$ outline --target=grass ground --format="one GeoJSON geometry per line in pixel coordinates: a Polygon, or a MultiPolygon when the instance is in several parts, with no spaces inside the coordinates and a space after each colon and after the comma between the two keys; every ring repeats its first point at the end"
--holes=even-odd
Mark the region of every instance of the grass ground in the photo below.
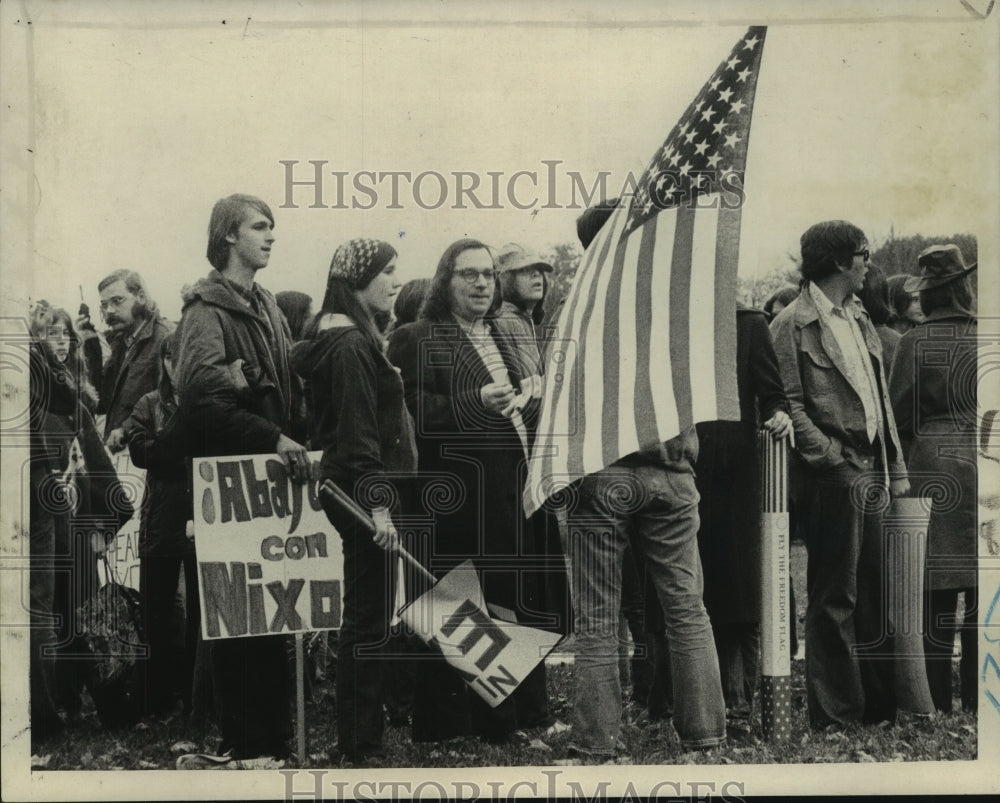
{"type": "MultiPolygon", "coordinates": [[[[817,733],[809,729],[805,710],[804,661],[793,661],[792,692],[793,730],[788,742],[776,743],[763,740],[758,725],[748,731],[731,731],[726,747],[705,752],[682,752],[670,721],[650,721],[642,707],[630,702],[623,709],[623,752],[616,764],[759,764],[782,763],[881,762],[975,759],[977,746],[977,718],[963,711],[921,719],[901,714],[893,725],[861,726],[845,732],[817,733]]],[[[53,770],[173,769],[177,755],[190,752],[212,752],[218,747],[218,733],[214,726],[196,727],[177,716],[150,720],[122,732],[102,731],[88,699],[82,720],[63,735],[44,744],[33,760],[34,768],[53,770]]],[[[456,767],[574,765],[582,761],[569,755],[570,732],[537,729],[519,733],[512,742],[501,746],[487,745],[470,736],[432,744],[412,744],[408,728],[388,727],[385,733],[386,758],[377,767],[456,767]]],[[[331,684],[319,684],[307,709],[307,755],[293,758],[289,765],[308,768],[329,767],[335,709],[331,684]]],[[[550,665],[548,674],[551,710],[560,722],[569,722],[573,685],[573,665],[550,665]]],[[[804,548],[792,545],[792,571],[797,593],[797,617],[801,637],[805,600],[804,548]]]]}

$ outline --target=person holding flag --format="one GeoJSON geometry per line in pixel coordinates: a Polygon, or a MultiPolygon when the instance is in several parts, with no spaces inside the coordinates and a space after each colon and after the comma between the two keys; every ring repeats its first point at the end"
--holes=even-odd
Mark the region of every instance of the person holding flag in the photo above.
{"type": "Polygon", "coordinates": [[[617,665],[617,633],[623,551],[630,538],[647,566],[664,614],[675,702],[673,721],[683,749],[710,749],[726,742],[725,709],[712,630],[702,598],[703,583],[697,543],[699,498],[692,469],[697,453],[696,422],[740,419],[736,380],[736,278],[745,168],[751,117],[766,29],[751,26],[712,75],[650,161],[631,198],[623,197],[586,251],[563,308],[545,372],[542,411],[524,495],[525,512],[530,516],[555,495],[566,503],[577,653],[574,717],[574,750],[597,759],[611,759],[621,747],[621,693],[617,665]]]}

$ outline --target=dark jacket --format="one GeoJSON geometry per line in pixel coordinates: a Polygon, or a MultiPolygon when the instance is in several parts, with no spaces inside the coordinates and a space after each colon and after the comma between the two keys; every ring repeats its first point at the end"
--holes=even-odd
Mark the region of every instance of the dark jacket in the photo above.
{"type": "Polygon", "coordinates": [[[126,346],[124,334],[117,332],[108,337],[112,352],[103,369],[102,379],[99,387],[100,401],[98,412],[106,414],[104,432],[105,438],[113,430],[123,425],[131,413],[134,406],[141,396],[156,389],[159,385],[162,364],[160,353],[162,341],[172,333],[174,327],[155,311],[152,317],[146,320],[140,328],[131,346],[126,346]]]}
{"type": "Polygon", "coordinates": [[[906,456],[913,496],[934,498],[928,529],[927,562],[927,585],[931,590],[968,588],[977,584],[976,565],[978,470],[976,442],[977,414],[977,319],[959,310],[936,310],[900,339],[889,384],[890,394],[906,456]]]}
{"type": "MultiPolygon", "coordinates": [[[[775,318],[770,327],[795,430],[796,453],[809,467],[819,470],[835,468],[847,462],[863,472],[872,468],[865,413],[861,397],[847,378],[846,363],[833,333],[821,325],[818,311],[810,295],[810,283],[806,283],[798,297],[775,318]]],[[[867,313],[862,310],[859,322],[878,385],[876,391],[882,406],[885,430],[882,440],[883,461],[893,477],[905,478],[906,472],[884,373],[881,344],[867,313]]]]}
{"type": "MultiPolygon", "coordinates": [[[[441,504],[431,504],[424,512],[434,518],[433,569],[448,570],[464,559],[517,554],[526,537],[527,525],[521,506],[525,456],[519,436],[510,419],[485,410],[479,391],[494,380],[475,348],[455,321],[433,322],[425,318],[399,330],[390,341],[389,360],[401,369],[407,406],[413,416],[420,466],[421,500],[449,500],[441,504]]],[[[512,346],[490,323],[494,337],[515,388],[520,381],[512,346]]],[[[497,598],[487,586],[486,598],[513,609],[517,602],[513,588],[504,588],[497,598]]],[[[530,430],[534,422],[529,414],[526,424],[530,430]]]]}
{"type": "Polygon", "coordinates": [[[186,535],[186,523],[192,516],[192,501],[187,461],[184,455],[185,446],[176,405],[170,394],[165,402],[162,388],[145,395],[136,403],[126,427],[132,432],[129,442],[129,450],[132,461],[137,467],[146,469],[146,489],[141,514],[139,547],[141,555],[154,554],[178,554],[190,550],[190,542],[186,535]]]}
{"type": "Polygon", "coordinates": [[[271,293],[255,284],[254,291],[261,313],[257,313],[217,270],[213,270],[206,279],[199,280],[185,295],[185,304],[179,328],[179,345],[176,368],[178,406],[184,422],[188,456],[251,454],[274,452],[280,434],[291,429],[291,371],[288,361],[291,340],[287,325],[271,293]]]}
{"type": "Polygon", "coordinates": [[[787,402],[765,312],[741,306],[737,310],[737,383],[742,421],[712,421],[698,424],[699,453],[696,465],[696,481],[700,496],[698,542],[704,573],[704,602],[713,622],[759,622],[761,569],[760,474],[758,461],[757,434],[759,425],[779,411],[789,412],[787,402]]]}
{"type": "MultiPolygon", "coordinates": [[[[355,491],[358,480],[413,473],[416,468],[416,449],[410,415],[405,406],[403,384],[398,370],[392,366],[384,355],[358,327],[352,325],[322,330],[314,339],[295,344],[292,355],[292,367],[308,384],[313,414],[311,440],[313,447],[323,450],[322,469],[324,478],[329,478],[364,505],[366,494],[355,491]]],[[[369,509],[377,505],[366,504],[369,509]]]]}

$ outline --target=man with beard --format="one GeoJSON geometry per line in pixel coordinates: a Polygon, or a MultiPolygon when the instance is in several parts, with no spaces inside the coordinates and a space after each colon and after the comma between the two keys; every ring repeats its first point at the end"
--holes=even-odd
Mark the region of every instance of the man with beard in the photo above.
{"type": "MultiPolygon", "coordinates": [[[[98,414],[105,414],[104,436],[106,445],[113,453],[126,448],[128,437],[124,425],[138,399],[158,387],[161,369],[160,350],[162,341],[171,333],[173,326],[160,316],[156,305],[149,296],[142,278],[136,271],[121,269],[108,274],[98,285],[102,317],[110,328],[108,336],[111,353],[98,376],[91,377],[99,392],[98,414]]],[[[97,336],[93,328],[87,326],[88,320],[85,316],[77,321],[81,339],[90,340],[97,336]]]]}

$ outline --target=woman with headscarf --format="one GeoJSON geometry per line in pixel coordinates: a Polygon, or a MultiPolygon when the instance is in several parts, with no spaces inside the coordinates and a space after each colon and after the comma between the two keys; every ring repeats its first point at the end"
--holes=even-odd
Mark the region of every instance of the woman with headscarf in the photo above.
{"type": "Polygon", "coordinates": [[[336,679],[338,748],[342,757],[356,765],[382,755],[385,658],[376,653],[388,638],[396,587],[396,557],[390,554],[400,543],[392,521],[393,499],[398,499],[407,476],[417,469],[411,419],[405,405],[402,379],[384,355],[384,339],[375,322],[378,315],[390,312],[400,285],[396,276],[396,251],[386,242],[359,237],[341,245],[333,255],[321,310],[316,316],[314,337],[293,347],[292,367],[309,382],[313,415],[312,445],[323,450],[321,465],[322,480],[330,479],[372,516],[376,526],[375,537],[353,522],[337,523],[344,554],[344,604],[339,642],[336,679]]]}
{"type": "Polygon", "coordinates": [[[901,336],[888,386],[915,496],[933,499],[927,535],[924,651],[931,696],[937,709],[947,712],[952,710],[952,655],[955,637],[958,595],[963,593],[965,615],[959,626],[962,650],[960,669],[962,707],[977,710],[977,492],[977,320],[972,313],[973,297],[967,276],[977,265],[966,266],[959,246],[948,244],[928,247],[919,256],[920,277],[911,277],[906,291],[918,294],[925,321],[901,336]]]}

